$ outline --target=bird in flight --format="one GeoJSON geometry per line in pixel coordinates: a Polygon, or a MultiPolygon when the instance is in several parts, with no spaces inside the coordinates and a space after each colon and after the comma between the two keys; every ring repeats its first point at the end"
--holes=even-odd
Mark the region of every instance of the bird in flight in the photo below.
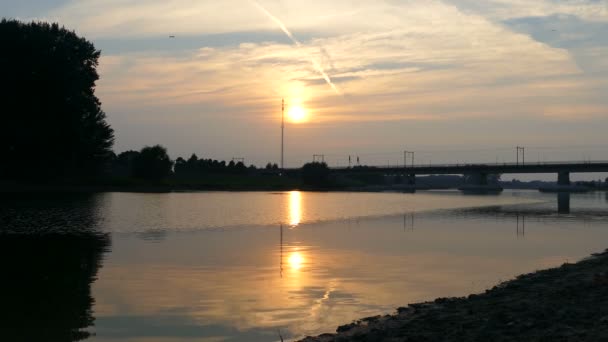
{"type": "Polygon", "coordinates": [[[170,35],[169,38],[175,38],[175,36],[174,35],[170,35]]]}

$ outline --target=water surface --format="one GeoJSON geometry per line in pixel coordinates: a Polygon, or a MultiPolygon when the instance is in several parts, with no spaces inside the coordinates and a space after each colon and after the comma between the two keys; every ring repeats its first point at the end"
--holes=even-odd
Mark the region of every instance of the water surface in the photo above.
{"type": "Polygon", "coordinates": [[[499,196],[466,196],[454,191],[409,194],[387,193],[310,193],[304,192],[262,193],[258,192],[142,194],[113,193],[71,196],[20,196],[3,199],[0,214],[0,248],[6,276],[0,289],[8,300],[2,319],[12,340],[32,340],[41,339],[103,341],[278,341],[278,330],[286,339],[332,331],[338,326],[361,317],[392,312],[396,307],[441,296],[460,296],[485,289],[518,274],[575,261],[606,248],[608,233],[608,198],[605,193],[571,194],[567,208],[563,197],[558,205],[557,195],[526,191],[506,192],[499,196]]]}

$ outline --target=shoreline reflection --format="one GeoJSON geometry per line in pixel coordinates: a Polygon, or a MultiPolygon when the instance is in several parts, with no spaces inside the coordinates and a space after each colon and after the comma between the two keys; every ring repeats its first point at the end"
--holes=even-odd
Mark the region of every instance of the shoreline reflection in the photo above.
{"type": "Polygon", "coordinates": [[[2,336],[6,341],[82,341],[92,336],[91,330],[94,326],[93,306],[95,302],[92,287],[102,266],[102,262],[111,245],[110,234],[98,232],[100,198],[104,195],[55,195],[52,200],[43,196],[33,199],[20,197],[8,203],[4,203],[0,211],[0,266],[2,273],[0,288],[3,298],[0,319],[3,327],[2,336]]]}

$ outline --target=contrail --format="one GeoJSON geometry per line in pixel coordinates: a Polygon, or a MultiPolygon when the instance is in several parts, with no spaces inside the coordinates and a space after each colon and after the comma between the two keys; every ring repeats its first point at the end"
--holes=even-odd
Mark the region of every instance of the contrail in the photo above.
{"type": "MultiPolygon", "coordinates": [[[[281,29],[294,44],[298,47],[302,47],[302,45],[289,30],[283,23],[283,22],[273,15],[255,0],[250,0],[251,3],[278,25],[281,29]]],[[[311,57],[311,62],[313,66],[316,70],[323,78],[326,82],[337,94],[342,94],[335,85],[319,63],[311,57]]]]}

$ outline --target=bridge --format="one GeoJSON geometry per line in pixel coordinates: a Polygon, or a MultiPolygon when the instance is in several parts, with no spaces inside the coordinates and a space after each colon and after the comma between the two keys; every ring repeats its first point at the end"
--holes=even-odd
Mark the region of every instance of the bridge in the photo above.
{"type": "Polygon", "coordinates": [[[402,175],[406,177],[406,183],[411,186],[415,186],[415,175],[449,175],[459,174],[467,176],[471,186],[476,186],[483,187],[488,186],[488,179],[489,175],[510,174],[553,173],[557,174],[557,185],[565,190],[571,185],[570,178],[570,173],[587,173],[608,172],[608,161],[586,161],[584,162],[561,162],[515,163],[458,164],[446,164],[391,166],[369,166],[339,167],[331,168],[333,173],[344,174],[353,174],[367,172],[373,172],[382,173],[388,175],[402,175]]]}

